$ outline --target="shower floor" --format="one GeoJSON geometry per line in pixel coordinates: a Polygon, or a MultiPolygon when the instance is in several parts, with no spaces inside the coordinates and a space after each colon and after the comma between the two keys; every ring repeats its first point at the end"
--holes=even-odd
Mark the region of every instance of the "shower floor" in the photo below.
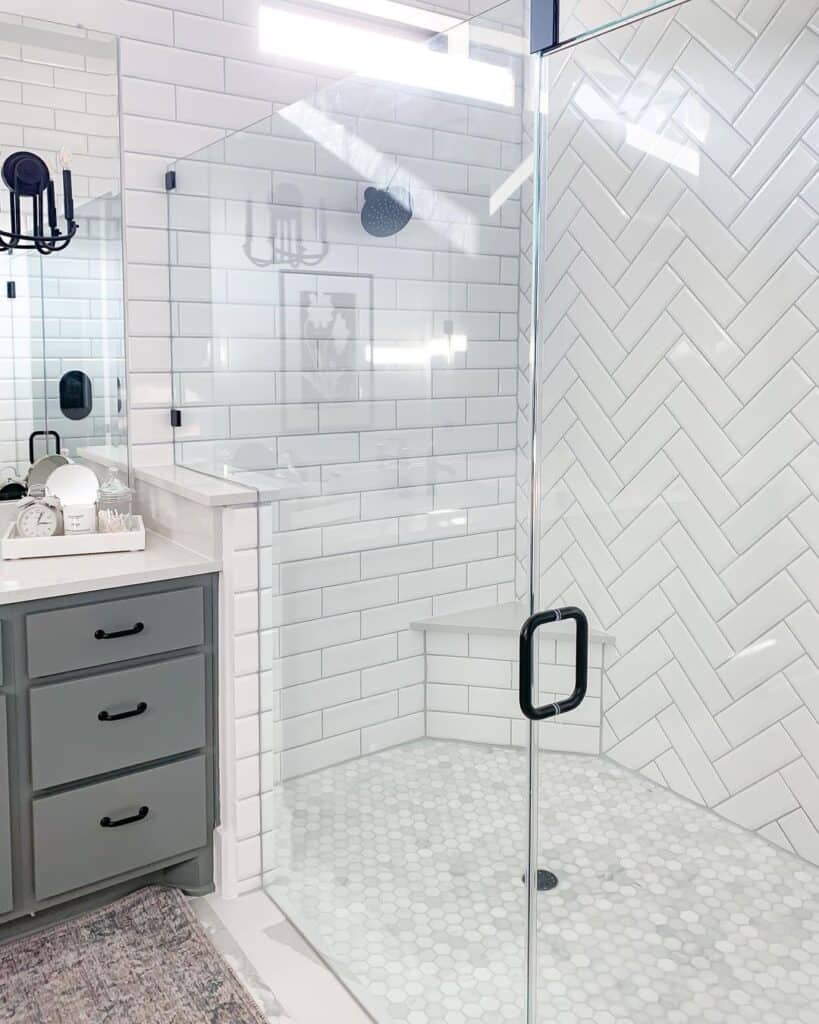
{"type": "MultiPolygon", "coordinates": [[[[559,875],[559,887],[539,895],[539,1021],[561,1024],[640,1024],[657,1021],[673,1024],[812,1024],[819,1021],[819,870],[605,759],[546,753],[541,756],[540,864],[559,875]]],[[[498,1024],[523,1020],[524,890],[521,880],[526,854],[526,756],[522,750],[427,739],[290,781],[279,788],[267,809],[265,853],[266,889],[381,1024],[498,1024]]]]}

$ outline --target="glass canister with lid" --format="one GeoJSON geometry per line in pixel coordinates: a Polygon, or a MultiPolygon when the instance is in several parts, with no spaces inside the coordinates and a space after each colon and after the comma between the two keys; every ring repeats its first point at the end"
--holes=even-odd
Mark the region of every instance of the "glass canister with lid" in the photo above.
{"type": "Polygon", "coordinates": [[[98,527],[100,533],[115,533],[126,532],[133,529],[132,519],[133,507],[133,491],[119,478],[117,468],[112,468],[103,484],[99,488],[97,497],[98,527]]]}

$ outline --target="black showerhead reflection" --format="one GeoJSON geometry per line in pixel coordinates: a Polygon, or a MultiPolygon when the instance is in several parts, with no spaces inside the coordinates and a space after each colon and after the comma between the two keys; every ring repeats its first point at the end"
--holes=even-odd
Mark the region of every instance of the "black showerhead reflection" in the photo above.
{"type": "Polygon", "coordinates": [[[401,231],[409,222],[412,217],[412,200],[408,190],[400,187],[393,187],[385,189],[379,189],[371,186],[366,189],[364,195],[365,200],[361,213],[361,223],[367,233],[376,237],[388,237],[401,231]]]}

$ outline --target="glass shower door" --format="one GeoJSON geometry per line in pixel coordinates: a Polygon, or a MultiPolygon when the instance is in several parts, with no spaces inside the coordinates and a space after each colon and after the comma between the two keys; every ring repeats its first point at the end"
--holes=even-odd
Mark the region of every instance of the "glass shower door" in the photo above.
{"type": "MultiPolygon", "coordinates": [[[[692,2],[543,59],[539,89],[528,91],[526,31],[518,4],[505,5],[439,39],[433,53],[459,57],[458,73],[424,83],[343,79],[178,163],[170,207],[177,462],[251,486],[258,494],[258,528],[237,539],[235,684],[245,788],[233,811],[247,849],[261,847],[261,884],[380,1022],[590,1020],[702,1020],[718,957],[690,917],[746,900],[736,888],[712,892],[703,851],[769,872],[750,829],[808,858],[810,799],[793,795],[808,783],[812,665],[811,557],[816,485],[810,342],[815,329],[816,136],[804,122],[805,143],[784,131],[814,110],[809,10],[796,40],[804,80],[756,125],[745,77],[764,74],[763,45],[737,75],[733,69],[753,35],[744,23],[696,20],[692,2]],[[530,730],[517,705],[515,629],[530,611],[570,606],[589,615],[588,688],[582,704],[530,730]],[[503,636],[428,627],[430,619],[512,604],[518,620],[503,636]],[[747,756],[743,696],[761,697],[764,762],[747,756]],[[768,235],[780,211],[762,194],[782,165],[792,236],[768,235]],[[743,763],[769,764],[746,803],[743,763]],[[530,338],[532,265],[538,278],[537,346],[530,338]],[[716,830],[696,801],[747,830],[716,830]],[[527,887],[527,791],[535,809],[527,887]],[[753,146],[782,115],[764,158],[753,146]],[[708,88],[717,60],[729,89],[708,88]],[[535,155],[531,98],[541,102],[535,155]]],[[[532,699],[539,706],[568,698],[576,682],[575,624],[548,622],[537,633],[532,699]]],[[[773,872],[769,879],[795,900],[795,877],[773,872]]],[[[771,934],[814,941],[782,919],[771,934]]],[[[760,32],[777,5],[753,4],[760,32]]],[[[254,884],[257,860],[238,881],[254,884]]]]}
{"type": "MultiPolygon", "coordinates": [[[[813,356],[817,318],[816,95],[808,83],[815,67],[814,3],[793,6],[787,53],[765,34],[780,22],[781,4],[762,0],[751,22],[726,16],[721,5],[690,3],[543,59],[541,68],[539,196],[542,235],[538,261],[537,378],[533,592],[535,610],[577,605],[590,620],[588,695],[578,709],[532,727],[534,818],[531,867],[556,874],[557,887],[531,894],[530,1020],[805,1021],[815,1013],[816,979],[769,985],[783,963],[797,963],[811,943],[819,889],[819,780],[810,737],[817,734],[815,540],[817,371],[813,356]],[[787,91],[772,89],[782,72],[790,77],[787,91]]],[[[535,702],[565,698],[574,685],[573,636],[557,624],[540,628],[535,702]]]]}

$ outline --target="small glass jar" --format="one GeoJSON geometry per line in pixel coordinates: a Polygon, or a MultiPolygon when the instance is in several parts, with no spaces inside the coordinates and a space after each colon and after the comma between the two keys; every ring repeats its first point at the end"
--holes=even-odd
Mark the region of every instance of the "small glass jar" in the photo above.
{"type": "Polygon", "coordinates": [[[124,482],[119,479],[117,469],[112,468],[108,477],[98,490],[97,503],[98,527],[100,533],[113,533],[126,532],[132,528],[133,491],[124,482]]]}

